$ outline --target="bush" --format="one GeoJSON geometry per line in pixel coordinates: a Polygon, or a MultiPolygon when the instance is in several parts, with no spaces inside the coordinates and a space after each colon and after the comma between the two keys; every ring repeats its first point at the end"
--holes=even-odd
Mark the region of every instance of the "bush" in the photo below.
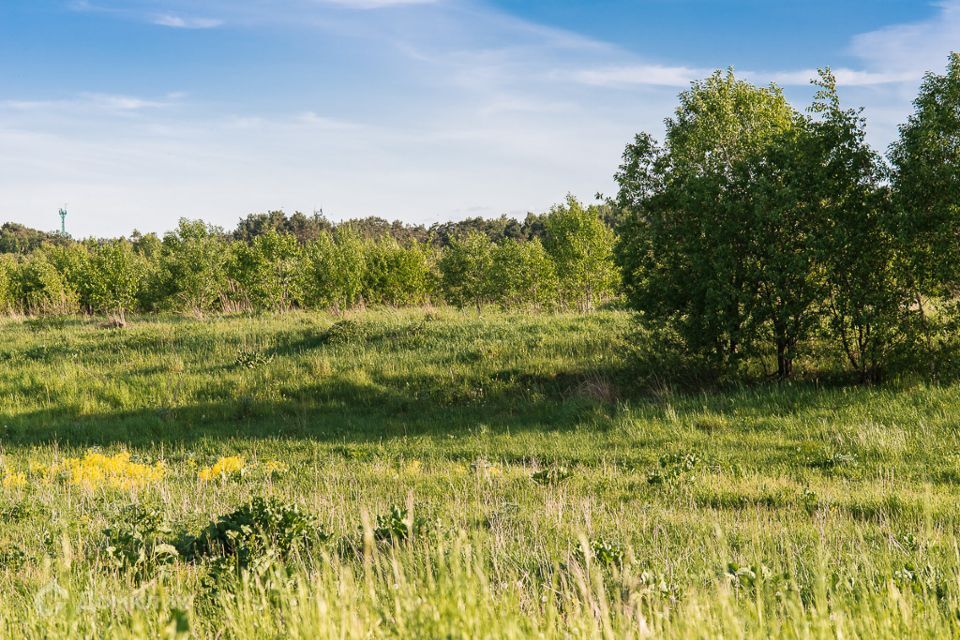
{"type": "Polygon", "coordinates": [[[240,286],[250,304],[259,309],[274,311],[285,311],[302,302],[302,275],[304,264],[302,248],[294,235],[284,234],[272,230],[262,235],[256,236],[251,244],[235,243],[232,247],[233,251],[229,265],[228,272],[240,286]]]}
{"type": "Polygon", "coordinates": [[[484,234],[475,231],[458,238],[451,238],[449,246],[443,254],[439,263],[442,287],[446,300],[462,309],[467,306],[473,306],[479,311],[483,305],[491,301],[497,286],[493,281],[492,274],[493,258],[495,247],[491,240],[484,234]]]}
{"type": "Polygon", "coordinates": [[[116,524],[105,530],[104,534],[107,540],[106,555],[119,569],[132,569],[139,573],[149,573],[159,565],[173,562],[179,555],[172,542],[173,534],[160,510],[136,505],[132,505],[121,512],[116,524]]]}
{"type": "Polygon", "coordinates": [[[559,283],[555,265],[538,238],[530,241],[507,240],[493,250],[489,275],[492,297],[504,308],[531,306],[539,308],[546,308],[556,305],[559,289],[559,283]]]}
{"type": "Polygon", "coordinates": [[[160,250],[159,265],[151,282],[153,307],[158,308],[168,308],[202,314],[218,308],[227,294],[227,263],[229,248],[221,236],[222,232],[216,228],[207,226],[203,222],[181,219],[177,230],[164,236],[160,250]]]}
{"type": "Polygon", "coordinates": [[[180,544],[185,557],[195,559],[225,557],[235,562],[239,568],[247,567],[254,560],[267,554],[275,554],[281,558],[287,558],[298,549],[305,545],[328,540],[330,536],[316,521],[314,517],[304,512],[296,505],[285,503],[275,498],[256,497],[229,514],[224,515],[212,522],[194,539],[180,544]]]}
{"type": "Polygon", "coordinates": [[[125,240],[116,240],[107,242],[94,248],[91,252],[88,270],[89,295],[90,305],[93,310],[114,314],[121,322],[125,322],[125,313],[135,305],[138,294],[145,281],[146,263],[142,257],[135,253],[131,244],[125,240]]]}
{"type": "Polygon", "coordinates": [[[429,254],[420,244],[415,242],[406,248],[393,239],[382,239],[366,244],[366,263],[364,275],[363,298],[369,303],[397,306],[419,304],[428,301],[433,288],[432,266],[429,254]]]}
{"type": "Polygon", "coordinates": [[[23,259],[14,272],[12,291],[18,308],[27,314],[44,314],[59,315],[75,313],[79,310],[79,297],[77,292],[71,288],[64,278],[43,252],[35,252],[23,259]]]}

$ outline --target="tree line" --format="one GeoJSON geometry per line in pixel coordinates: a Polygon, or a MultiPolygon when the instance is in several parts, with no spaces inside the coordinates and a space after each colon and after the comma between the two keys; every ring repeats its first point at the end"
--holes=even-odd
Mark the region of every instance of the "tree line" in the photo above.
{"type": "Polygon", "coordinates": [[[830,354],[866,380],[879,379],[897,357],[934,352],[955,330],[960,289],[960,55],[952,54],[945,74],[926,74],[912,113],[884,158],[866,144],[863,111],[842,108],[835,78],[828,69],[820,72],[813,102],[804,113],[793,108],[776,86],[760,87],[737,79],[732,72],[718,72],[681,93],[675,115],[667,121],[663,143],[641,133],[627,148],[617,178],[619,189],[614,201],[623,215],[616,250],[625,295],[645,326],[711,371],[735,373],[754,363],[775,362],[777,377],[792,375],[796,361],[826,344],[830,354]]]}
{"type": "Polygon", "coordinates": [[[879,380],[895,361],[951,362],[960,313],[960,54],[951,54],[945,73],[926,73],[912,112],[884,156],[868,146],[863,111],[842,106],[835,78],[827,68],[813,81],[818,91],[805,111],[794,108],[776,85],[757,86],[720,71],[682,91],[661,143],[643,132],[627,146],[616,176],[618,194],[588,207],[571,197],[544,214],[530,214],[522,222],[505,216],[423,226],[367,218],[332,224],[320,214],[270,212],[247,216],[231,232],[186,219],[170,234],[81,242],[8,224],[0,228],[0,309],[24,313],[106,312],[123,318],[127,311],[185,311],[200,314],[223,311],[322,308],[344,309],[368,304],[409,305],[439,302],[477,309],[490,306],[588,310],[615,297],[625,302],[661,348],[697,370],[723,376],[758,369],[788,379],[802,358],[831,359],[865,380],[879,380]]]}
{"type": "MultiPolygon", "coordinates": [[[[348,227],[355,233],[366,239],[390,237],[402,243],[414,241],[440,248],[448,247],[453,240],[473,232],[481,233],[493,241],[544,239],[546,213],[527,213],[523,221],[504,215],[494,218],[471,217],[461,220],[436,223],[429,226],[389,220],[374,216],[350,219],[337,223],[330,221],[320,212],[305,214],[298,211],[289,215],[280,209],[261,213],[252,213],[241,219],[233,230],[225,230],[219,227],[210,227],[210,233],[224,240],[238,240],[250,242],[256,237],[272,231],[293,236],[303,245],[316,240],[323,234],[335,232],[338,227],[348,227]]],[[[45,244],[68,244],[72,239],[57,232],[45,232],[17,223],[7,222],[0,225],[0,253],[27,254],[45,244]]],[[[607,203],[596,204],[594,209],[610,227],[615,223],[614,209],[607,203]]],[[[135,230],[131,238],[135,240],[142,235],[135,230]]]]}
{"type": "Polygon", "coordinates": [[[294,308],[346,309],[370,304],[398,306],[445,302],[464,308],[481,309],[485,306],[590,309],[614,296],[617,278],[613,257],[614,234],[604,219],[604,205],[584,206],[572,197],[536,218],[537,232],[525,233],[518,222],[516,235],[504,235],[502,219],[485,226],[470,221],[454,233],[457,223],[434,226],[448,235],[433,232],[434,240],[421,240],[414,236],[389,232],[355,221],[332,226],[320,216],[284,215],[277,212],[246,217],[232,234],[199,221],[181,220],[177,229],[162,236],[134,234],[132,238],[74,241],[56,234],[47,235],[6,224],[8,245],[17,250],[0,255],[0,311],[30,314],[106,313],[123,323],[128,312],[176,311],[197,314],[253,310],[282,311],[294,308]]]}

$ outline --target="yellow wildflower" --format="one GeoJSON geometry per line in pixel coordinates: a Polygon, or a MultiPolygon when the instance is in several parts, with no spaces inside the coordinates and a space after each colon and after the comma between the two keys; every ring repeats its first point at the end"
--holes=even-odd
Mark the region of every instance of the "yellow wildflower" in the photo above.
{"type": "Polygon", "coordinates": [[[66,458],[60,464],[51,466],[51,471],[69,483],[90,490],[103,487],[126,490],[131,490],[158,482],[164,477],[166,470],[164,463],[160,461],[152,465],[131,462],[129,452],[123,452],[110,456],[91,451],[82,458],[66,458]]]}
{"type": "Polygon", "coordinates": [[[213,466],[201,470],[198,475],[199,479],[203,481],[208,481],[214,479],[227,477],[242,474],[245,466],[245,459],[241,456],[231,456],[227,457],[221,457],[213,466]]]}
{"type": "Polygon", "coordinates": [[[3,477],[2,484],[4,488],[20,488],[26,485],[27,481],[26,475],[21,472],[17,472],[7,471],[3,477]]]}

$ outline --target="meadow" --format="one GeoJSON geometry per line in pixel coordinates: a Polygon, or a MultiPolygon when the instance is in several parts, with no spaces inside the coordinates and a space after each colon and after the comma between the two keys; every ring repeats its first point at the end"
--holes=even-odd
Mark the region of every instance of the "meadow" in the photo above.
{"type": "Polygon", "coordinates": [[[213,317],[202,320],[173,316],[134,316],[125,329],[108,329],[89,317],[8,318],[0,328],[0,637],[237,638],[753,638],[891,638],[960,636],[960,528],[959,386],[899,382],[875,387],[783,382],[691,393],[637,382],[633,363],[638,347],[629,313],[609,310],[586,314],[538,314],[437,308],[213,317]]]}

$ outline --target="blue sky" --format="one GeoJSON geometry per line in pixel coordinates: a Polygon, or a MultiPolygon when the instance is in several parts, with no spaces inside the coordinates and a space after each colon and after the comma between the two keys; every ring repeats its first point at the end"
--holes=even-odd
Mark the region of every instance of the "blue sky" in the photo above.
{"type": "Polygon", "coordinates": [[[680,91],[692,80],[729,65],[755,83],[778,82],[801,108],[810,97],[808,81],[817,67],[831,65],[837,72],[847,104],[866,107],[871,143],[882,149],[895,137],[925,70],[942,71],[951,47],[960,48],[960,0],[727,0],[0,0],[0,218],[50,230],[58,225],[57,208],[69,203],[68,229],[77,236],[169,230],[182,215],[230,227],[244,214],[276,208],[309,211],[321,208],[332,219],[369,215],[426,223],[475,215],[522,214],[545,209],[569,192],[587,200],[614,189],[612,177],[625,144],[641,129],[659,135],[680,91]]]}

